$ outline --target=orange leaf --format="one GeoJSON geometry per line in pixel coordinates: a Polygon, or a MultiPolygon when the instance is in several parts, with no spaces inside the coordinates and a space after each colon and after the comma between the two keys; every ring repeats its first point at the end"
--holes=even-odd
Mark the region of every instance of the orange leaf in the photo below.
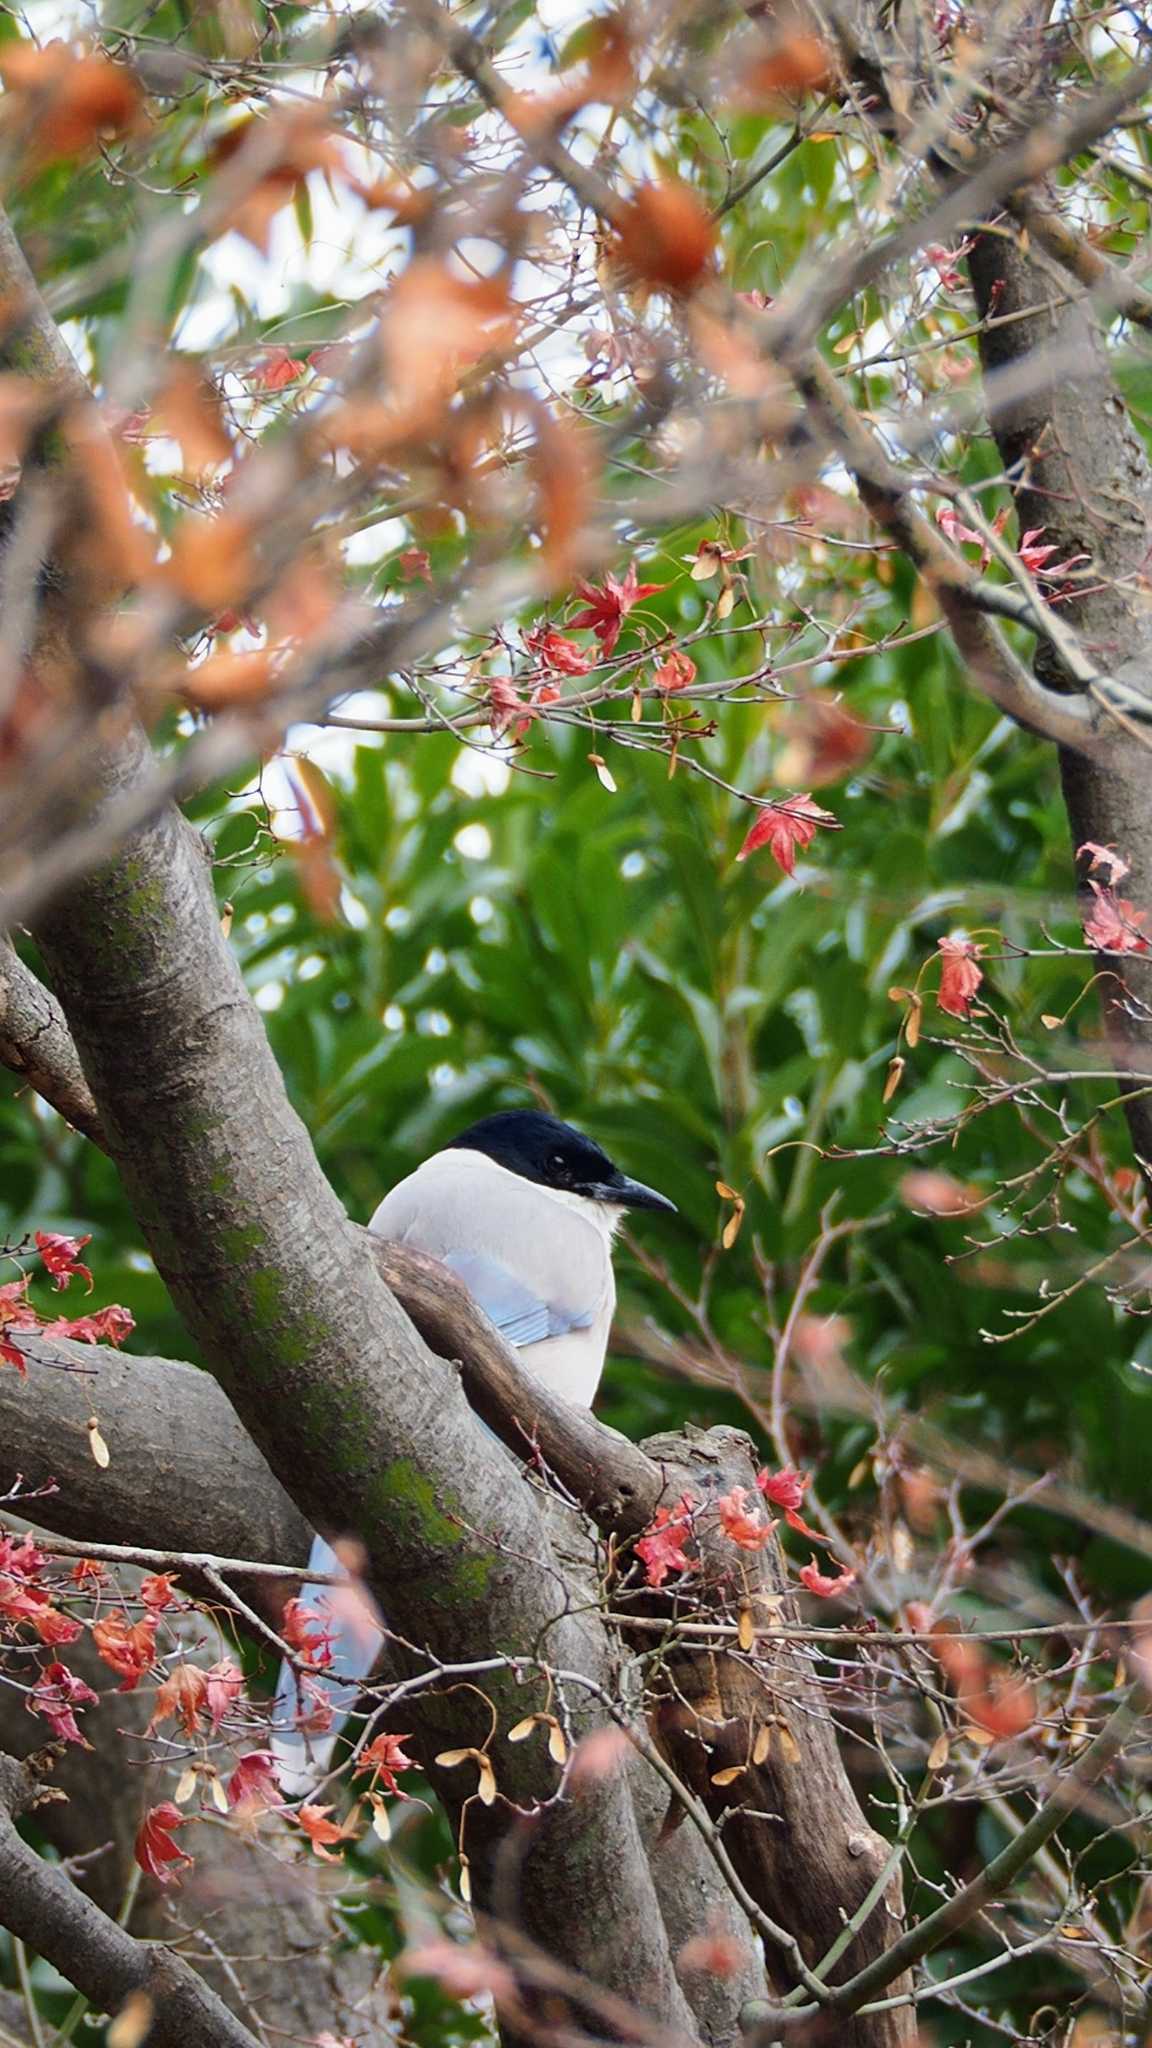
{"type": "Polygon", "coordinates": [[[543,409],[536,415],[536,433],[532,467],[536,483],[538,520],[542,537],[542,554],[557,586],[567,583],[579,562],[579,541],[591,512],[593,475],[589,444],[577,428],[543,409]]]}
{"type": "Polygon", "coordinates": [[[657,184],[642,184],[621,210],[617,223],[619,251],[628,267],[645,282],[677,293],[695,289],[710,268],[716,238],[710,217],[695,193],[681,183],[670,180],[657,184]]]}
{"type": "Polygon", "coordinates": [[[150,1729],[169,1718],[176,1718],[188,1735],[196,1734],[200,1725],[200,1716],[206,1705],[208,1690],[207,1674],[194,1664],[182,1663],[173,1667],[158,1691],[155,1706],[149,1725],[150,1729]]]}
{"type": "Polygon", "coordinates": [[[58,40],[39,48],[27,42],[13,43],[0,50],[0,75],[8,96],[9,134],[18,133],[33,163],[41,164],[92,152],[103,137],[122,135],[136,123],[141,107],[141,90],[131,71],[100,56],[76,51],[58,40]]]}
{"type": "Polygon", "coordinates": [[[221,650],[186,672],[181,693],[187,702],[200,709],[211,711],[237,704],[253,702],[268,693],[273,673],[273,651],[268,649],[249,651],[221,650]]]}
{"type": "Polygon", "coordinates": [[[86,517],[77,538],[79,552],[95,575],[123,586],[144,580],[154,565],[155,551],[152,534],[133,514],[133,501],[120,450],[109,437],[92,409],[86,408],[67,422],[65,429],[70,455],[84,497],[86,517]]]}
{"type": "Polygon", "coordinates": [[[776,43],[765,56],[749,68],[742,82],[742,97],[746,99],[781,93],[801,93],[824,90],[832,80],[833,58],[829,46],[817,35],[802,31],[776,43]]]}
{"type": "Polygon", "coordinates": [[[234,513],[224,512],[212,518],[199,514],[187,514],[176,529],[166,575],[189,602],[214,615],[227,606],[241,603],[249,591],[255,574],[249,523],[234,513]]]}
{"type": "Polygon", "coordinates": [[[232,458],[232,443],[224,427],[218,394],[194,363],[179,358],[170,364],[167,374],[154,402],[154,416],[159,427],[179,442],[185,467],[195,473],[224,464],[232,458]]]}

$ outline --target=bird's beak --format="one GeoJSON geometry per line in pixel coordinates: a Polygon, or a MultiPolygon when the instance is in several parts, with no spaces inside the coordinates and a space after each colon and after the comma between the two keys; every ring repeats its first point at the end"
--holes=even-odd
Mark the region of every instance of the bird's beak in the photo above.
{"type": "Polygon", "coordinates": [[[631,1209],[646,1209],[677,1213],[676,1206],[670,1199],[647,1185],[621,1175],[611,1183],[604,1183],[588,1191],[596,1199],[615,1206],[631,1209]]]}

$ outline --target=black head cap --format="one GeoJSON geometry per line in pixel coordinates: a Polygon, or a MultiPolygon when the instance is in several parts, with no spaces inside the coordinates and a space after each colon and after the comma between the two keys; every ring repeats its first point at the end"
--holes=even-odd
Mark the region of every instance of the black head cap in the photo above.
{"type": "Polygon", "coordinates": [[[465,1149],[482,1152],[504,1168],[540,1185],[577,1194],[588,1199],[621,1207],[675,1211],[675,1204],[656,1191],[623,1175],[600,1146],[570,1125],[541,1111],[511,1110],[484,1117],[454,1138],[445,1149],[465,1149]]]}

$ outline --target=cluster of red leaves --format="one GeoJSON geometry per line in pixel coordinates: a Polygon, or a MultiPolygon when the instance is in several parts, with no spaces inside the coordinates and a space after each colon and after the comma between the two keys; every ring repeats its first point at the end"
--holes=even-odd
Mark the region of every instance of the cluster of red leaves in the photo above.
{"type": "Polygon", "coordinates": [[[576,676],[587,674],[594,664],[592,657],[587,654],[573,641],[560,633],[553,627],[542,624],[523,633],[524,646],[541,664],[544,669],[558,673],[576,676]]]}
{"type": "Polygon", "coordinates": [[[662,1587],[670,1572],[686,1572],[696,1568],[698,1561],[689,1555],[684,1546],[691,1533],[692,1514],[695,1503],[693,1495],[685,1494],[675,1508],[659,1508],[649,1529],[635,1544],[636,1554],[644,1565],[647,1582],[651,1587],[662,1587]]]}
{"type": "MultiPolygon", "coordinates": [[[[693,1534],[693,1518],[702,1508],[692,1494],[685,1494],[674,1508],[660,1508],[648,1530],[635,1544],[636,1554],[644,1565],[647,1584],[659,1589],[672,1571],[679,1573],[695,1569],[699,1563],[684,1547],[693,1534]]],[[[774,1519],[752,1503],[748,1488],[736,1486],[714,1502],[723,1533],[739,1548],[755,1551],[764,1548],[778,1526],[774,1519]]],[[[812,1540],[823,1544],[826,1540],[803,1520],[800,1510],[811,1476],[788,1466],[774,1473],[766,1468],[756,1475],[756,1485],[766,1502],[783,1510],[785,1524],[812,1540]]],[[[834,1578],[822,1575],[814,1561],[801,1569],[798,1576],[807,1589],[826,1598],[841,1592],[854,1581],[855,1573],[847,1570],[834,1578]]]]}
{"type": "MultiPolygon", "coordinates": [[[[1078,554],[1055,564],[1049,559],[1058,552],[1057,544],[1041,544],[1045,528],[1028,529],[1022,534],[1017,551],[1021,564],[1039,580],[1054,583],[1089,557],[1078,554]]],[[[936,514],[937,523],[954,544],[975,544],[980,550],[980,568],[987,568],[991,560],[992,551],[983,535],[965,523],[950,506],[942,506],[936,514]]],[[[1003,533],[1009,516],[1007,508],[1002,508],[991,522],[991,531],[997,535],[1003,533]]]]}
{"type": "Polygon", "coordinates": [[[19,1540],[4,1534],[0,1539],[0,1620],[30,1626],[42,1644],[57,1647],[73,1641],[81,1632],[81,1624],[56,1607],[50,1590],[37,1582],[47,1562],[29,1535],[19,1540]]]}
{"type": "Polygon", "coordinates": [[[1130,865],[1115,849],[1092,842],[1086,842],[1077,849],[1077,857],[1088,859],[1088,885],[1095,898],[1093,909],[1083,920],[1084,934],[1089,943],[1099,950],[1122,953],[1142,953],[1148,951],[1149,939],[1142,928],[1147,923],[1148,911],[1136,909],[1131,900],[1118,895],[1115,888],[1130,872],[1130,865]],[[1105,873],[1106,881],[1100,884],[1094,877],[1094,871],[1099,868],[1105,873]]]}
{"type": "MultiPolygon", "coordinates": [[[[26,1272],[16,1279],[0,1285],[0,1360],[26,1376],[26,1364],[20,1349],[9,1340],[8,1332],[35,1331],[47,1337],[68,1338],[79,1341],[120,1345],[135,1326],[129,1310],[116,1304],[77,1318],[46,1319],[27,1297],[31,1276],[26,1272]]],[[[90,1236],[72,1238],[58,1233],[35,1232],[36,1251],[56,1290],[65,1289],[77,1274],[87,1280],[90,1292],[93,1282],[91,1270],[79,1260],[79,1253],[90,1241],[90,1236]]]]}
{"type": "MultiPolygon", "coordinates": [[[[342,1822],[333,1819],[334,1806],[305,1802],[293,1810],[285,1806],[274,1755],[268,1750],[250,1750],[239,1760],[224,1789],[227,1804],[242,1825],[250,1827],[267,1811],[281,1812],[297,1827],[316,1857],[337,1864],[344,1844],[358,1838],[360,1800],[342,1822]]],[[[170,1801],[150,1809],[136,1837],[135,1854],[139,1866],[162,1885],[170,1882],[194,1861],[172,1840],[176,1829],[194,1818],[170,1801]]],[[[161,1689],[152,1723],[175,1714],[189,1736],[197,1732],[205,1715],[211,1717],[213,1682],[223,1667],[207,1673],[185,1664],[176,1667],[161,1689]]],[[[365,1749],[356,1766],[358,1774],[372,1774],[367,1796],[374,1808],[382,1805],[382,1792],[402,1797],[396,1776],[399,1771],[421,1768],[402,1748],[408,1735],[381,1734],[365,1749]]],[[[97,1697],[56,1664],[48,1673],[56,1690],[43,1686],[44,1702],[37,1709],[55,1716],[54,1724],[68,1725],[72,1703],[97,1697]]],[[[223,1687],[228,1697],[219,1713],[234,1695],[230,1681],[223,1687]]],[[[66,1739],[82,1741],[78,1730],[66,1739]]],[[[243,1684],[239,1673],[233,1668],[237,1685],[243,1684]]]]}
{"type": "Polygon", "coordinates": [[[764,805],[736,855],[737,862],[741,862],[765,845],[784,873],[789,876],[794,876],[797,850],[806,849],[813,839],[818,828],[841,829],[835,816],[814,803],[809,792],[764,805]]]}

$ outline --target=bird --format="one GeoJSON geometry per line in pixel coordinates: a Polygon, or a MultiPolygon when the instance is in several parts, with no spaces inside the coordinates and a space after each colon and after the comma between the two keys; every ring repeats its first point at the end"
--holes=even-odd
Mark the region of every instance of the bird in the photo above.
{"type": "MultiPolygon", "coordinates": [[[[533,1375],[550,1391],[580,1407],[592,1407],[602,1375],[616,1300],[611,1246],[628,1210],[676,1212],[670,1198],[625,1174],[595,1140],[552,1114],[516,1108],[493,1113],[471,1124],[384,1195],[369,1221],[371,1233],[433,1255],[453,1271],[533,1375]]],[[[334,1719],[310,1744],[295,1727],[298,1686],[291,1664],[282,1666],[274,1708],[272,1750],[285,1796],[302,1797],[325,1772],[342,1724],[378,1654],[382,1634],[364,1595],[351,1585],[336,1588],[329,1600],[331,1660],[320,1686],[334,1719]]],[[[312,1572],[343,1573],[342,1561],[324,1538],[316,1537],[308,1565],[312,1572]]]]}

